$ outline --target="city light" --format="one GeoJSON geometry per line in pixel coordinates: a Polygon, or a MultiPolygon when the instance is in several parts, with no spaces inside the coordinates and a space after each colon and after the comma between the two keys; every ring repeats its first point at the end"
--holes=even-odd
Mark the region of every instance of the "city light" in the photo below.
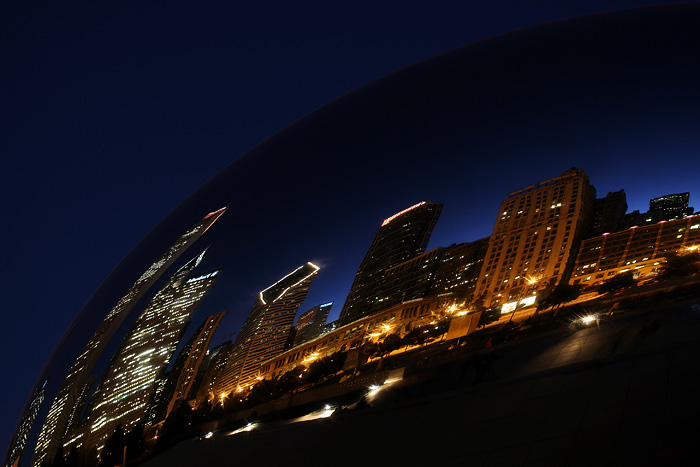
{"type": "Polygon", "coordinates": [[[410,207],[402,211],[401,211],[386,219],[385,219],[381,225],[382,227],[388,224],[393,220],[398,217],[416,208],[425,204],[427,203],[423,201],[410,207]]]}
{"type": "Polygon", "coordinates": [[[336,408],[327,405],[322,409],[297,418],[290,421],[290,423],[295,423],[302,422],[311,421],[323,418],[327,418],[331,416],[335,412],[336,408]]]}
{"type": "Polygon", "coordinates": [[[581,318],[580,317],[581,322],[585,324],[589,324],[595,321],[596,321],[597,317],[593,315],[588,315],[581,318]]]}
{"type": "Polygon", "coordinates": [[[599,326],[600,324],[600,318],[599,314],[589,314],[581,316],[576,318],[572,321],[570,325],[574,330],[591,325],[594,323],[599,326]]]}
{"type": "Polygon", "coordinates": [[[302,361],[305,363],[310,363],[314,361],[320,357],[320,355],[318,352],[314,352],[308,356],[302,361]]]}
{"type": "Polygon", "coordinates": [[[530,276],[526,276],[525,279],[527,281],[529,285],[533,285],[540,281],[541,279],[541,277],[530,276]]]}
{"type": "Polygon", "coordinates": [[[246,425],[236,430],[235,430],[227,435],[228,436],[234,435],[243,432],[249,432],[256,428],[256,426],[259,424],[255,423],[249,423],[246,425]]]}

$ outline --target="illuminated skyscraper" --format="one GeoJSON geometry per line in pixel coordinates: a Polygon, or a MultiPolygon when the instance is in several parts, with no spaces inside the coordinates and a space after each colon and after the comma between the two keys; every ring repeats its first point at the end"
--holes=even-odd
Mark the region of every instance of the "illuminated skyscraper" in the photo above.
{"type": "Polygon", "coordinates": [[[233,342],[229,340],[222,343],[209,350],[200,368],[204,369],[201,375],[201,380],[198,381],[195,399],[188,402],[194,406],[192,407],[197,407],[215,398],[214,388],[215,382],[215,378],[222,373],[227,363],[233,347],[233,342]]]}
{"type": "Polygon", "coordinates": [[[650,198],[649,209],[646,213],[641,213],[637,210],[625,215],[621,224],[622,229],[627,229],[631,227],[635,227],[653,224],[663,221],[677,220],[693,214],[693,207],[688,206],[689,202],[689,192],[684,193],[670,194],[651,199],[650,198]]]}
{"type": "Polygon", "coordinates": [[[294,336],[294,346],[298,345],[303,342],[311,340],[321,335],[325,327],[327,318],[334,302],[327,303],[315,306],[300,315],[294,327],[295,331],[294,336]]]}
{"type": "Polygon", "coordinates": [[[216,378],[215,392],[219,394],[227,393],[248,387],[255,383],[261,363],[283,352],[288,341],[294,319],[299,307],[306,297],[311,283],[317,275],[320,268],[311,263],[306,263],[261,292],[238,335],[228,362],[222,374],[216,378]]]}
{"type": "Polygon", "coordinates": [[[4,464],[5,467],[13,467],[19,465],[20,460],[26,444],[28,434],[31,429],[45,396],[45,390],[46,380],[41,387],[36,389],[22,418],[8,449],[4,464]]]}
{"type": "Polygon", "coordinates": [[[684,193],[670,194],[651,199],[650,204],[649,211],[662,211],[664,214],[664,220],[675,220],[684,218],[685,216],[693,214],[693,208],[688,206],[689,204],[689,192],[684,193]]]}
{"type": "Polygon", "coordinates": [[[442,210],[442,205],[423,201],[384,220],[372,243],[359,267],[339,317],[339,322],[341,326],[386,307],[397,303],[390,297],[384,276],[385,270],[394,267],[423,253],[428,243],[430,236],[442,210]]]}
{"type": "Polygon", "coordinates": [[[509,311],[520,303],[533,303],[536,291],[545,287],[559,284],[572,269],[578,243],[590,227],[595,191],[583,170],[573,168],[554,178],[537,183],[512,193],[502,202],[493,232],[490,238],[486,255],[474,296],[481,299],[486,306],[506,305],[501,311],[509,311]]]}
{"type": "Polygon", "coordinates": [[[223,208],[209,214],[187,231],[156,261],[143,273],[109,312],[71,366],[69,371],[52,403],[38,439],[32,460],[32,466],[38,467],[45,458],[50,462],[57,451],[61,448],[62,439],[71,423],[71,417],[80,412],[76,404],[85,387],[88,377],[106,345],[130,312],[167,269],[228,209],[223,208]]]}
{"type": "Polygon", "coordinates": [[[117,425],[121,424],[125,432],[130,431],[142,418],[151,394],[153,385],[157,375],[168,363],[177,346],[182,331],[189,317],[215,282],[220,271],[215,271],[193,277],[189,277],[204,256],[204,252],[177,271],[171,278],[166,286],[157,293],[140,316],[123,342],[99,386],[96,405],[91,415],[90,433],[88,437],[88,445],[97,447],[99,452],[108,437],[113,433],[117,425]]]}
{"type": "Polygon", "coordinates": [[[186,344],[171,371],[170,379],[173,385],[168,385],[163,404],[165,409],[162,418],[166,418],[170,412],[176,408],[176,403],[186,400],[191,390],[199,369],[205,357],[207,350],[217,328],[224,316],[226,312],[222,312],[209,316],[197,330],[186,344]]]}

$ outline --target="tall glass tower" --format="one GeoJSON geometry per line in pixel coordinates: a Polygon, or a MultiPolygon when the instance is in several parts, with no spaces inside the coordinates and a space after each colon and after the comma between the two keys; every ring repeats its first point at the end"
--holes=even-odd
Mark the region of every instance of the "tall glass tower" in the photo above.
{"type": "Polygon", "coordinates": [[[17,431],[9,447],[7,455],[4,463],[4,467],[14,467],[19,465],[20,457],[24,450],[29,432],[32,428],[33,424],[45,397],[45,390],[46,380],[41,387],[36,388],[32,396],[28,409],[21,420],[17,431]]]}
{"type": "Polygon", "coordinates": [[[46,419],[42,427],[32,459],[32,467],[39,467],[45,458],[50,461],[62,446],[63,437],[82,408],[82,404],[77,404],[79,398],[85,391],[88,378],[106,345],[134,307],[168,268],[228,209],[222,208],[209,214],[187,231],[157,260],[143,273],[109,312],[71,366],[69,371],[51,405],[46,419]]]}
{"type": "Polygon", "coordinates": [[[219,270],[193,277],[189,277],[203,257],[203,252],[177,271],[171,278],[166,286],[158,292],[138,319],[123,342],[100,384],[95,407],[91,414],[90,432],[87,437],[89,446],[96,446],[99,452],[107,439],[114,431],[118,423],[127,432],[140,422],[148,404],[154,382],[161,369],[167,365],[178,344],[181,333],[188,318],[218,278],[219,270]]]}
{"type": "Polygon", "coordinates": [[[393,267],[417,256],[424,252],[433,229],[440,215],[443,205],[423,201],[384,220],[372,243],[358,269],[339,318],[339,325],[344,325],[393,304],[390,298],[384,275],[386,269],[393,267]]]}
{"type": "Polygon", "coordinates": [[[226,367],[215,383],[215,392],[218,394],[234,392],[247,388],[255,383],[261,363],[283,352],[288,341],[296,313],[306,297],[311,283],[317,275],[320,268],[310,262],[301,266],[266,289],[260,292],[252,309],[238,334],[230,357],[226,367]]]}

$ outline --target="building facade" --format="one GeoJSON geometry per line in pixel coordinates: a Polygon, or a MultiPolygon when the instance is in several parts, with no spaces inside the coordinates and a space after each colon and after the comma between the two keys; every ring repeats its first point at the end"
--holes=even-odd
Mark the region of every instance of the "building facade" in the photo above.
{"type": "Polygon", "coordinates": [[[633,227],[620,232],[607,234],[584,240],[581,245],[571,280],[572,284],[597,285],[622,272],[633,271],[634,278],[643,279],[656,272],[669,253],[682,253],[700,248],[700,216],[690,216],[683,219],[672,221],[661,221],[652,225],[633,227]]]}
{"type": "Polygon", "coordinates": [[[7,467],[13,467],[18,466],[25,448],[28,436],[41,406],[44,400],[45,394],[45,390],[46,380],[41,387],[36,388],[29,403],[28,407],[20,421],[18,428],[9,446],[3,466],[7,467]]]}
{"type": "Polygon", "coordinates": [[[685,216],[693,214],[693,207],[689,207],[689,192],[670,194],[651,199],[650,204],[649,211],[663,211],[665,218],[664,220],[675,220],[684,218],[685,216]]]}
{"type": "Polygon", "coordinates": [[[584,170],[572,168],[559,176],[527,187],[512,193],[502,202],[489,244],[474,296],[486,306],[501,306],[503,311],[521,303],[533,303],[537,290],[558,285],[563,280],[568,281],[567,263],[575,259],[575,248],[583,235],[589,231],[596,191],[590,184],[584,170]]]}
{"type": "Polygon", "coordinates": [[[316,338],[323,333],[329,313],[334,302],[328,302],[328,303],[317,305],[308,310],[300,315],[294,327],[294,339],[293,346],[297,346],[303,342],[316,338]]]}
{"type": "Polygon", "coordinates": [[[339,324],[343,325],[382,309],[396,303],[397,298],[391,296],[384,273],[389,269],[422,254],[427,246],[430,236],[442,210],[442,205],[423,201],[404,210],[384,220],[372,243],[358,269],[339,317],[339,324]]]}
{"type": "Polygon", "coordinates": [[[89,433],[87,438],[89,446],[96,446],[99,453],[108,438],[120,423],[126,433],[142,421],[157,376],[168,363],[176,349],[187,321],[189,317],[217,280],[220,271],[215,271],[191,277],[194,270],[200,262],[204,254],[202,253],[177,271],[170,279],[166,286],[157,293],[137,320],[112,360],[99,387],[94,408],[90,415],[89,433]]]}
{"type": "Polygon", "coordinates": [[[196,388],[192,390],[197,392],[193,397],[187,401],[193,408],[197,408],[201,405],[211,401],[215,400],[214,386],[216,376],[223,373],[233,348],[233,342],[229,340],[222,343],[209,350],[200,368],[200,373],[195,383],[196,388]]]}
{"type": "Polygon", "coordinates": [[[181,403],[187,400],[198,375],[200,367],[206,356],[211,340],[226,312],[225,311],[208,316],[202,324],[187,341],[176,359],[170,370],[158,377],[152,392],[144,418],[144,426],[147,427],[164,421],[173,410],[181,403]]]}
{"type": "Polygon", "coordinates": [[[131,311],[162,275],[197,239],[202,236],[228,208],[222,208],[208,214],[180,237],[143,273],[109,312],[72,364],[51,405],[47,417],[42,426],[32,459],[32,467],[38,467],[45,461],[50,462],[64,443],[63,439],[69,429],[76,425],[76,417],[84,407],[78,403],[79,396],[84,393],[88,379],[104,348],[131,311]]]}
{"type": "Polygon", "coordinates": [[[215,383],[215,392],[227,394],[240,391],[253,385],[259,376],[260,365],[265,361],[285,351],[296,314],[300,306],[305,299],[311,283],[316,278],[320,268],[311,262],[301,266],[266,289],[260,292],[253,307],[236,338],[233,349],[226,366],[221,375],[217,376],[215,383]]]}
{"type": "Polygon", "coordinates": [[[343,352],[359,348],[367,340],[373,340],[394,333],[403,334],[415,328],[431,324],[444,317],[452,311],[451,307],[454,303],[454,298],[452,294],[444,294],[437,296],[432,296],[414,300],[383,309],[373,315],[364,317],[328,332],[312,340],[301,344],[261,363],[259,370],[260,379],[266,378],[270,379],[278,377],[300,365],[308,366],[316,359],[327,356],[339,351],[343,352]]]}
{"type": "Polygon", "coordinates": [[[488,238],[469,243],[456,244],[446,247],[438,247],[386,270],[384,274],[384,290],[387,297],[388,306],[432,295],[451,293],[461,302],[469,301],[476,286],[488,243],[488,238]]]}
{"type": "Polygon", "coordinates": [[[456,302],[470,302],[474,294],[489,243],[489,237],[470,242],[453,245],[443,248],[439,260],[439,264],[434,277],[430,294],[435,295],[447,293],[453,294],[456,302]]]}
{"type": "Polygon", "coordinates": [[[203,361],[215,332],[224,316],[226,312],[221,312],[216,314],[209,316],[192,337],[183,351],[185,357],[182,366],[178,365],[177,369],[174,373],[175,379],[175,385],[173,393],[167,408],[166,417],[174,408],[177,401],[185,401],[188,397],[193,386],[200,367],[203,361]]]}
{"type": "Polygon", "coordinates": [[[649,205],[649,210],[643,214],[636,210],[624,216],[621,226],[625,229],[653,224],[663,221],[677,220],[693,214],[693,207],[688,206],[689,202],[689,192],[684,193],[670,194],[651,199],[649,205]]]}
{"type": "Polygon", "coordinates": [[[596,199],[594,203],[593,217],[591,230],[589,236],[595,236],[601,235],[604,233],[610,233],[620,231],[622,220],[627,210],[626,194],[624,190],[620,190],[615,192],[610,192],[603,198],[596,199]]]}

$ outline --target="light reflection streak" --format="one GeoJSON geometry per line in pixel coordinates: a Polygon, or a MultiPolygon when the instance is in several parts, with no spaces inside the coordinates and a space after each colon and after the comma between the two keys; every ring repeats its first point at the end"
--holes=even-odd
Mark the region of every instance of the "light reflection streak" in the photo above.
{"type": "Polygon", "coordinates": [[[227,435],[228,436],[234,435],[243,432],[248,432],[256,428],[257,424],[258,423],[248,423],[247,425],[236,430],[235,430],[227,435]]]}

